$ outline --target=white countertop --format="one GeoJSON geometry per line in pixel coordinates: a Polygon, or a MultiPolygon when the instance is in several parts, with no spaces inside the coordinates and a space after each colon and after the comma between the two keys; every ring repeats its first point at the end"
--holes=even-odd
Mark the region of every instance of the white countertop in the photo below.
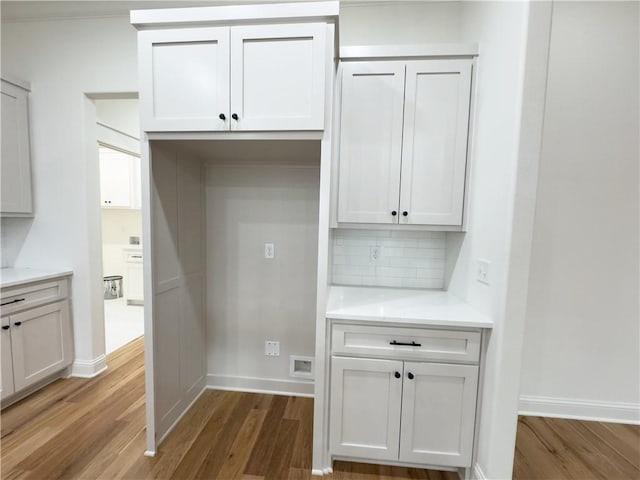
{"type": "Polygon", "coordinates": [[[329,286],[329,290],[326,317],[333,319],[390,322],[400,322],[410,324],[459,327],[492,328],[493,322],[489,317],[477,311],[455,296],[445,291],[385,288],[373,287],[329,286]]]}
{"type": "Polygon", "coordinates": [[[61,270],[53,269],[46,270],[42,269],[22,268],[2,268],[0,271],[0,288],[4,288],[33,282],[46,280],[59,277],[72,275],[74,271],[70,270],[60,269],[61,270]]]}

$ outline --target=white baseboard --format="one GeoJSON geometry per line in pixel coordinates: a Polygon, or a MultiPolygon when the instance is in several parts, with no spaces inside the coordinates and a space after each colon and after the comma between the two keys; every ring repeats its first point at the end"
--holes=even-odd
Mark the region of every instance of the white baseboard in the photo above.
{"type": "Polygon", "coordinates": [[[103,354],[92,360],[84,360],[76,359],[71,366],[71,370],[70,377],[91,378],[95,377],[98,375],[107,370],[106,355],[103,354]]]}
{"type": "Polygon", "coordinates": [[[277,379],[250,377],[213,374],[207,374],[207,388],[223,390],[270,394],[309,397],[313,397],[314,393],[314,382],[310,381],[281,379],[277,379]]]}
{"type": "Polygon", "coordinates": [[[332,468],[328,467],[321,469],[312,469],[312,476],[320,476],[331,475],[333,472],[332,468]]]}
{"type": "Polygon", "coordinates": [[[473,479],[476,480],[487,480],[487,478],[480,466],[477,462],[476,462],[473,467],[473,479]]]}
{"type": "Polygon", "coordinates": [[[523,395],[519,399],[519,415],[540,416],[617,423],[634,424],[640,424],[640,404],[616,402],[586,401],[573,399],[523,395]]]}
{"type": "Polygon", "coordinates": [[[154,457],[156,456],[156,452],[154,451],[147,450],[144,452],[144,456],[147,457],[154,457]]]}

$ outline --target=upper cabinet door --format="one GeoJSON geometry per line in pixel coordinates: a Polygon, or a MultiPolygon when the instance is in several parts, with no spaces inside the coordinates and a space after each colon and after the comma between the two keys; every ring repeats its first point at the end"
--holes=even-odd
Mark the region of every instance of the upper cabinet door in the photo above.
{"type": "Polygon", "coordinates": [[[405,63],[401,61],[342,63],[342,85],[338,205],[338,222],[383,223],[398,223],[398,209],[402,144],[402,133],[405,63]]]}
{"type": "Polygon", "coordinates": [[[32,201],[30,153],[29,136],[28,109],[27,97],[28,91],[2,80],[0,113],[1,111],[1,144],[0,171],[1,187],[0,213],[18,216],[27,216],[33,214],[32,201]]]}
{"type": "Polygon", "coordinates": [[[216,131],[229,129],[229,27],[201,28],[142,31],[139,35],[141,88],[140,93],[140,104],[143,130],[148,131],[216,131]]]}
{"type": "Polygon", "coordinates": [[[237,26],[231,27],[231,119],[230,130],[322,130],[324,125],[325,71],[326,60],[325,45],[326,24],[312,24],[237,26]]]}
{"type": "Polygon", "coordinates": [[[400,207],[402,213],[400,224],[462,225],[471,83],[471,62],[462,60],[433,60],[407,63],[401,188],[400,207]]]}

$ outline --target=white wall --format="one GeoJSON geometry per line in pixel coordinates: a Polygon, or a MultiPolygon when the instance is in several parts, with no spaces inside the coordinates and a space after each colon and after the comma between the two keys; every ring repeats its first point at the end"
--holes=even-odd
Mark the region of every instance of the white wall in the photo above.
{"type": "Polygon", "coordinates": [[[540,414],[566,415],[640,422],[639,265],[639,95],[639,4],[635,2],[557,2],[554,6],[544,127],[524,349],[521,393],[523,410],[540,414]]]}
{"type": "Polygon", "coordinates": [[[72,300],[76,364],[91,365],[104,354],[104,333],[102,303],[102,275],[99,251],[100,239],[99,193],[97,147],[85,144],[85,137],[95,125],[95,118],[87,118],[86,113],[95,115],[84,97],[85,93],[108,92],[135,92],[137,87],[136,36],[126,17],[96,19],[16,22],[2,24],[2,71],[30,81],[32,88],[30,100],[33,185],[34,189],[35,217],[26,238],[20,239],[20,232],[2,232],[22,243],[15,259],[15,266],[57,267],[73,269],[72,300]]]}
{"type": "Polygon", "coordinates": [[[317,256],[319,179],[319,142],[313,142],[304,154],[301,164],[263,162],[261,157],[248,156],[257,161],[238,166],[230,162],[208,165],[206,184],[207,312],[208,381],[209,385],[313,393],[313,384],[301,379],[297,385],[289,375],[289,355],[315,356],[315,312],[317,256]],[[266,340],[280,341],[280,357],[264,356],[264,344],[266,340]],[[264,243],[274,243],[275,259],[264,259],[264,243]]]}
{"type": "Polygon", "coordinates": [[[478,41],[480,50],[476,75],[477,98],[472,119],[473,125],[468,230],[467,234],[448,234],[448,264],[453,265],[448,290],[461,297],[474,307],[490,315],[494,322],[494,327],[489,336],[487,353],[484,362],[485,375],[481,392],[482,400],[476,457],[478,467],[488,479],[509,478],[512,470],[516,425],[521,335],[524,313],[520,317],[506,317],[509,270],[518,158],[524,65],[529,4],[525,2],[465,2],[462,8],[461,41],[478,41]],[[476,281],[477,260],[481,258],[490,261],[490,286],[476,281]]]}
{"type": "Polygon", "coordinates": [[[458,42],[460,33],[460,22],[461,2],[451,1],[440,2],[434,1],[417,2],[396,0],[392,2],[369,3],[359,2],[352,4],[345,2],[340,5],[339,34],[339,41],[341,46],[354,45],[387,45],[458,42]]]}
{"type": "Polygon", "coordinates": [[[140,138],[140,126],[139,103],[137,98],[110,98],[108,99],[98,99],[94,100],[98,121],[136,138],[140,138]]]}

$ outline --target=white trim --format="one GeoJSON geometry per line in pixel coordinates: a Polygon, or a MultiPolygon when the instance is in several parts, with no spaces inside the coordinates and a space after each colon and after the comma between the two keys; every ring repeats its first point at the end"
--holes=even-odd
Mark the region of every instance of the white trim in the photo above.
{"type": "Polygon", "coordinates": [[[480,466],[479,463],[475,463],[473,467],[473,474],[472,478],[476,480],[486,480],[487,478],[480,466]]]}
{"type": "Polygon", "coordinates": [[[284,21],[329,20],[337,18],[339,14],[339,1],[326,1],[324,2],[312,2],[242,5],[202,7],[134,10],[130,12],[130,21],[137,29],[152,28],[163,26],[176,26],[200,24],[228,24],[239,21],[246,22],[264,22],[275,23],[280,20],[284,21]]]}
{"type": "Polygon", "coordinates": [[[147,132],[147,140],[151,141],[154,140],[322,140],[323,136],[323,131],[309,130],[311,131],[265,131],[261,132],[239,131],[223,131],[199,132],[195,131],[183,132],[147,132]]]}
{"type": "MultiPolygon", "coordinates": [[[[193,406],[198,400],[207,388],[206,386],[202,386],[200,391],[195,397],[189,404],[174,421],[164,433],[156,444],[156,446],[160,445],[167,437],[182,419],[185,415],[193,406]]],[[[147,452],[152,453],[155,457],[155,451],[146,450],[145,456],[147,452]]],[[[201,380],[197,383],[201,384],[201,380]]]]}
{"type": "Polygon", "coordinates": [[[71,370],[70,377],[87,378],[93,378],[107,370],[106,355],[102,354],[91,360],[84,360],[76,359],[71,366],[71,370]]]}
{"type": "Polygon", "coordinates": [[[333,469],[330,467],[324,467],[326,468],[318,469],[312,469],[312,476],[321,476],[330,475],[333,473],[333,469]]]}
{"type": "Polygon", "coordinates": [[[615,423],[640,424],[640,404],[617,402],[589,401],[567,398],[520,395],[519,415],[539,416],[615,423]]]}
{"type": "Polygon", "coordinates": [[[156,452],[155,451],[145,450],[144,454],[142,454],[146,457],[154,457],[156,456],[156,452]]]}
{"type": "Polygon", "coordinates": [[[479,48],[478,43],[442,43],[438,44],[404,45],[348,46],[340,47],[339,54],[341,60],[347,60],[391,58],[395,59],[413,57],[471,57],[479,55],[479,48]]]}
{"type": "Polygon", "coordinates": [[[263,378],[229,375],[207,374],[206,388],[211,389],[257,393],[306,397],[314,397],[314,382],[294,380],[263,378]]]}

